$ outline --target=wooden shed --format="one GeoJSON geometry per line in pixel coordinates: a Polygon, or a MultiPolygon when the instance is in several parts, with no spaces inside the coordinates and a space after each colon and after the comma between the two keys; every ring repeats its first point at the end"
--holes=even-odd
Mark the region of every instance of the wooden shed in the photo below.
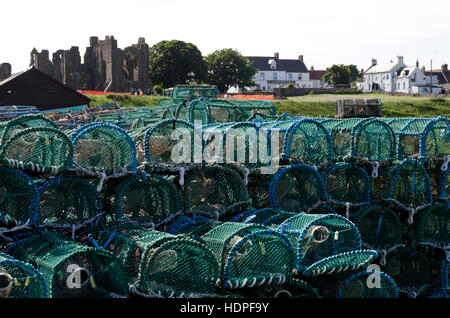
{"type": "Polygon", "coordinates": [[[14,74],[0,82],[0,106],[20,105],[23,106],[34,106],[41,110],[45,110],[69,107],[81,105],[89,105],[90,99],[74,90],[69,87],[32,66],[28,70],[14,74]]]}

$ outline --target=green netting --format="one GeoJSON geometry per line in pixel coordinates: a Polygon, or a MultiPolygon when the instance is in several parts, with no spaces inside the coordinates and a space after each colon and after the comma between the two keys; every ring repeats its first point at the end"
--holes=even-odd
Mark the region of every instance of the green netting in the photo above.
{"type": "Polygon", "coordinates": [[[402,224],[396,212],[380,205],[370,205],[360,209],[354,216],[354,222],[360,232],[363,246],[377,250],[381,257],[380,264],[385,266],[385,258],[387,254],[393,251],[397,248],[403,246],[402,224]]]}
{"type": "Polygon", "coordinates": [[[106,229],[100,233],[98,243],[118,257],[121,261],[128,275],[128,282],[131,286],[131,291],[137,295],[147,297],[194,297],[210,295],[214,290],[219,275],[217,262],[209,250],[203,245],[185,237],[175,236],[170,234],[149,229],[139,229],[122,225],[106,229]]]}
{"type": "Polygon", "coordinates": [[[441,203],[437,203],[420,212],[418,216],[417,233],[417,241],[420,244],[450,250],[450,210],[447,204],[441,203]]]}
{"type": "Polygon", "coordinates": [[[26,224],[33,225],[37,223],[38,219],[40,195],[38,187],[33,183],[31,178],[21,171],[4,167],[0,167],[0,227],[12,228],[16,226],[26,224]]]}
{"type": "Polygon", "coordinates": [[[122,267],[118,258],[114,257],[112,253],[96,249],[76,243],[54,233],[49,232],[44,235],[37,234],[31,237],[18,242],[10,253],[14,257],[22,261],[30,263],[38,269],[44,276],[48,284],[50,297],[57,298],[78,297],[99,297],[112,296],[110,297],[126,296],[128,291],[127,280],[122,267]]]}
{"type": "Polygon", "coordinates": [[[114,125],[106,123],[94,123],[84,126],[75,131],[71,136],[74,147],[74,155],[69,166],[80,169],[100,171],[113,174],[123,170],[130,171],[134,171],[137,165],[136,158],[136,150],[134,141],[127,133],[120,128],[114,125]]]}
{"type": "Polygon", "coordinates": [[[69,138],[58,129],[45,127],[30,128],[23,129],[10,136],[4,144],[2,144],[2,149],[0,155],[0,160],[11,167],[15,167],[23,169],[28,169],[32,171],[45,172],[56,174],[59,169],[66,167],[73,153],[73,147],[69,138]]]}
{"type": "Polygon", "coordinates": [[[270,185],[270,196],[272,207],[287,211],[298,212],[305,211],[319,204],[323,200],[327,200],[328,197],[319,173],[315,167],[304,164],[297,164],[281,169],[274,177],[270,185]]]}
{"type": "Polygon", "coordinates": [[[450,201],[450,169],[445,170],[447,171],[442,171],[441,173],[439,182],[438,187],[438,198],[442,200],[445,200],[450,201]]]}
{"type": "Polygon", "coordinates": [[[337,293],[337,298],[398,298],[398,288],[396,284],[389,275],[378,271],[371,271],[369,272],[364,270],[350,275],[341,285],[337,293]]]}
{"type": "Polygon", "coordinates": [[[193,125],[182,120],[176,119],[168,119],[149,127],[145,134],[144,140],[145,158],[146,162],[150,164],[174,166],[177,165],[188,164],[196,162],[201,162],[202,147],[201,134],[195,130],[193,125]]]}
{"type": "Polygon", "coordinates": [[[388,256],[386,265],[384,270],[397,284],[401,292],[406,293],[411,297],[415,297],[421,293],[427,286],[431,285],[431,273],[429,260],[420,252],[414,249],[405,247],[388,256]]]}
{"type": "Polygon", "coordinates": [[[230,220],[232,222],[239,222],[247,224],[257,224],[262,225],[273,228],[277,228],[287,219],[296,215],[296,213],[283,211],[283,210],[267,208],[257,210],[255,209],[246,211],[237,215],[230,220]]]}
{"type": "Polygon", "coordinates": [[[203,97],[210,98],[217,98],[219,92],[215,86],[201,85],[176,85],[171,91],[170,95],[171,99],[178,103],[182,101],[188,101],[196,99],[203,97]]]}
{"type": "Polygon", "coordinates": [[[193,100],[187,108],[188,118],[189,122],[201,121],[204,124],[223,122],[242,122],[251,119],[258,114],[263,117],[270,117],[274,116],[276,112],[273,104],[267,101],[235,100],[222,100],[202,98],[201,99],[193,100]]]}
{"type": "Polygon", "coordinates": [[[65,177],[59,176],[48,180],[40,185],[39,189],[41,194],[39,218],[41,225],[61,231],[69,232],[73,235],[90,230],[98,228],[101,224],[103,215],[100,195],[93,186],[83,179],[74,177],[65,177]]]}
{"type": "Polygon", "coordinates": [[[237,223],[220,223],[216,222],[211,230],[201,236],[201,240],[213,253],[221,267],[221,283],[223,287],[232,289],[274,284],[281,284],[287,281],[292,275],[292,271],[295,267],[295,256],[293,252],[293,248],[287,237],[274,230],[270,230],[262,226],[237,223]]]}
{"type": "Polygon", "coordinates": [[[0,298],[48,298],[48,289],[46,281],[42,274],[31,265],[27,263],[19,261],[5,254],[0,253],[0,298]]]}
{"type": "Polygon", "coordinates": [[[115,187],[114,205],[115,219],[124,222],[130,222],[136,225],[154,227],[158,227],[168,222],[177,216],[181,212],[178,194],[176,188],[166,179],[158,175],[150,175],[140,172],[140,173],[125,180],[115,187]]]}
{"type": "Polygon", "coordinates": [[[414,214],[419,210],[428,206],[433,202],[431,184],[429,176],[422,164],[418,161],[414,159],[407,159],[397,166],[393,177],[385,200],[391,201],[409,212],[408,224],[412,224],[414,214]]]}
{"type": "MultiPolygon", "coordinates": [[[[239,211],[243,211],[247,209],[251,203],[242,178],[236,170],[223,166],[206,166],[199,170],[194,169],[187,171],[184,177],[184,184],[180,192],[180,197],[183,211],[188,214],[195,213],[206,216],[216,218],[239,211]]],[[[180,179],[176,178],[175,184],[179,184],[180,179]]]]}
{"type": "Polygon", "coordinates": [[[353,128],[365,119],[358,118],[352,118],[350,119],[331,119],[322,121],[322,123],[329,132],[333,141],[333,151],[335,156],[339,157],[343,157],[351,153],[352,133],[353,128]]]}
{"type": "Polygon", "coordinates": [[[270,184],[273,178],[273,174],[267,174],[254,173],[250,174],[249,173],[247,187],[248,194],[251,199],[253,207],[258,209],[270,207],[271,206],[269,192],[270,188],[270,184]]]}
{"type": "Polygon", "coordinates": [[[323,171],[322,176],[326,191],[329,196],[329,200],[334,203],[339,205],[354,206],[358,206],[368,204],[371,202],[371,184],[370,179],[366,171],[360,167],[350,163],[337,163],[323,171]]]}
{"type": "Polygon", "coordinates": [[[58,126],[52,121],[40,115],[24,115],[26,116],[21,116],[7,122],[5,124],[0,130],[0,144],[5,145],[9,140],[13,136],[19,132],[26,129],[33,128],[51,128],[58,129],[58,126]]]}
{"type": "Polygon", "coordinates": [[[351,154],[353,157],[362,158],[370,161],[374,161],[378,162],[388,160],[394,158],[396,153],[396,138],[393,129],[386,123],[378,119],[371,118],[358,123],[353,129],[351,143],[351,154]]]}
{"type": "Polygon", "coordinates": [[[410,157],[419,157],[417,156],[440,158],[450,155],[450,125],[447,117],[438,117],[436,118],[415,118],[410,120],[401,127],[397,124],[394,129],[398,136],[398,159],[402,159],[410,157]]]}
{"type": "MultiPolygon", "coordinates": [[[[295,162],[300,162],[314,165],[318,165],[333,160],[333,147],[332,140],[328,131],[321,123],[311,119],[303,119],[293,123],[287,130],[283,145],[283,154],[295,162]]],[[[281,129],[279,125],[274,129],[281,129]]]]}
{"type": "Polygon", "coordinates": [[[291,241],[296,251],[297,259],[297,271],[305,275],[312,276],[342,272],[348,270],[355,270],[366,265],[373,260],[377,256],[377,252],[372,250],[361,250],[361,237],[358,230],[354,224],[347,219],[336,214],[309,214],[301,213],[284,221],[279,227],[282,233],[286,234],[291,241]]]}

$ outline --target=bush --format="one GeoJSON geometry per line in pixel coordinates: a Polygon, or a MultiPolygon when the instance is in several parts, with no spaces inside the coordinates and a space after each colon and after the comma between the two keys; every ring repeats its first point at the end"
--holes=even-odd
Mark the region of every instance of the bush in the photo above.
{"type": "Polygon", "coordinates": [[[295,87],[294,83],[291,82],[287,84],[287,88],[295,88],[295,87]]]}
{"type": "Polygon", "coordinates": [[[154,84],[153,89],[158,95],[163,95],[164,91],[164,89],[162,85],[155,85],[154,84]]]}

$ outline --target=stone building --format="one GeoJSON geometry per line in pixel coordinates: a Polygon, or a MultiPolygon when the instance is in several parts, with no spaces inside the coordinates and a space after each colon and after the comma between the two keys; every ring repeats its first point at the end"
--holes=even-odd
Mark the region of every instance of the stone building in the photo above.
{"type": "Polygon", "coordinates": [[[148,77],[149,65],[149,47],[145,42],[145,38],[139,38],[138,43],[122,49],[118,48],[117,41],[113,36],[106,36],[104,40],[99,40],[98,37],[90,37],[89,42],[89,47],[87,47],[84,56],[84,63],[81,63],[81,56],[78,47],[73,47],[69,50],[59,50],[54,53],[50,62],[48,50],[42,50],[40,53],[34,48],[31,53],[30,66],[33,65],[46,74],[60,81],[74,89],[94,90],[110,92],[127,92],[133,89],[140,89],[145,90],[149,88],[149,81],[148,77]]]}

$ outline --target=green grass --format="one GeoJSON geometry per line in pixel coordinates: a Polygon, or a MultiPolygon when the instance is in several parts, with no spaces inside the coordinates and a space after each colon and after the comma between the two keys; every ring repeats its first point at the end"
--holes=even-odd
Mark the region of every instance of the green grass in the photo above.
{"type": "MultiPolygon", "coordinates": [[[[332,94],[319,94],[315,95],[310,95],[290,97],[286,100],[277,100],[273,102],[277,109],[278,114],[286,113],[310,116],[334,116],[334,104],[337,99],[372,98],[381,98],[383,105],[383,117],[423,117],[450,116],[450,98],[436,98],[405,96],[395,96],[375,94],[340,95],[332,94]]],[[[109,103],[117,101],[121,107],[140,106],[154,106],[158,105],[158,101],[163,96],[144,96],[124,95],[110,94],[108,95],[87,95],[91,100],[90,106],[95,106],[109,103]]]]}
{"type": "Polygon", "coordinates": [[[158,100],[164,97],[160,96],[139,96],[131,95],[111,94],[106,95],[85,95],[91,99],[90,106],[96,106],[110,103],[114,102],[118,102],[120,107],[144,106],[154,106],[158,105],[158,100]]]}
{"type": "Polygon", "coordinates": [[[329,94],[324,94],[320,95],[309,95],[294,97],[290,97],[286,100],[280,100],[274,101],[278,113],[302,114],[308,116],[334,116],[334,103],[338,99],[380,98],[383,105],[382,111],[383,117],[425,117],[450,116],[450,98],[436,98],[405,96],[395,96],[375,94],[341,95],[329,94]]]}

